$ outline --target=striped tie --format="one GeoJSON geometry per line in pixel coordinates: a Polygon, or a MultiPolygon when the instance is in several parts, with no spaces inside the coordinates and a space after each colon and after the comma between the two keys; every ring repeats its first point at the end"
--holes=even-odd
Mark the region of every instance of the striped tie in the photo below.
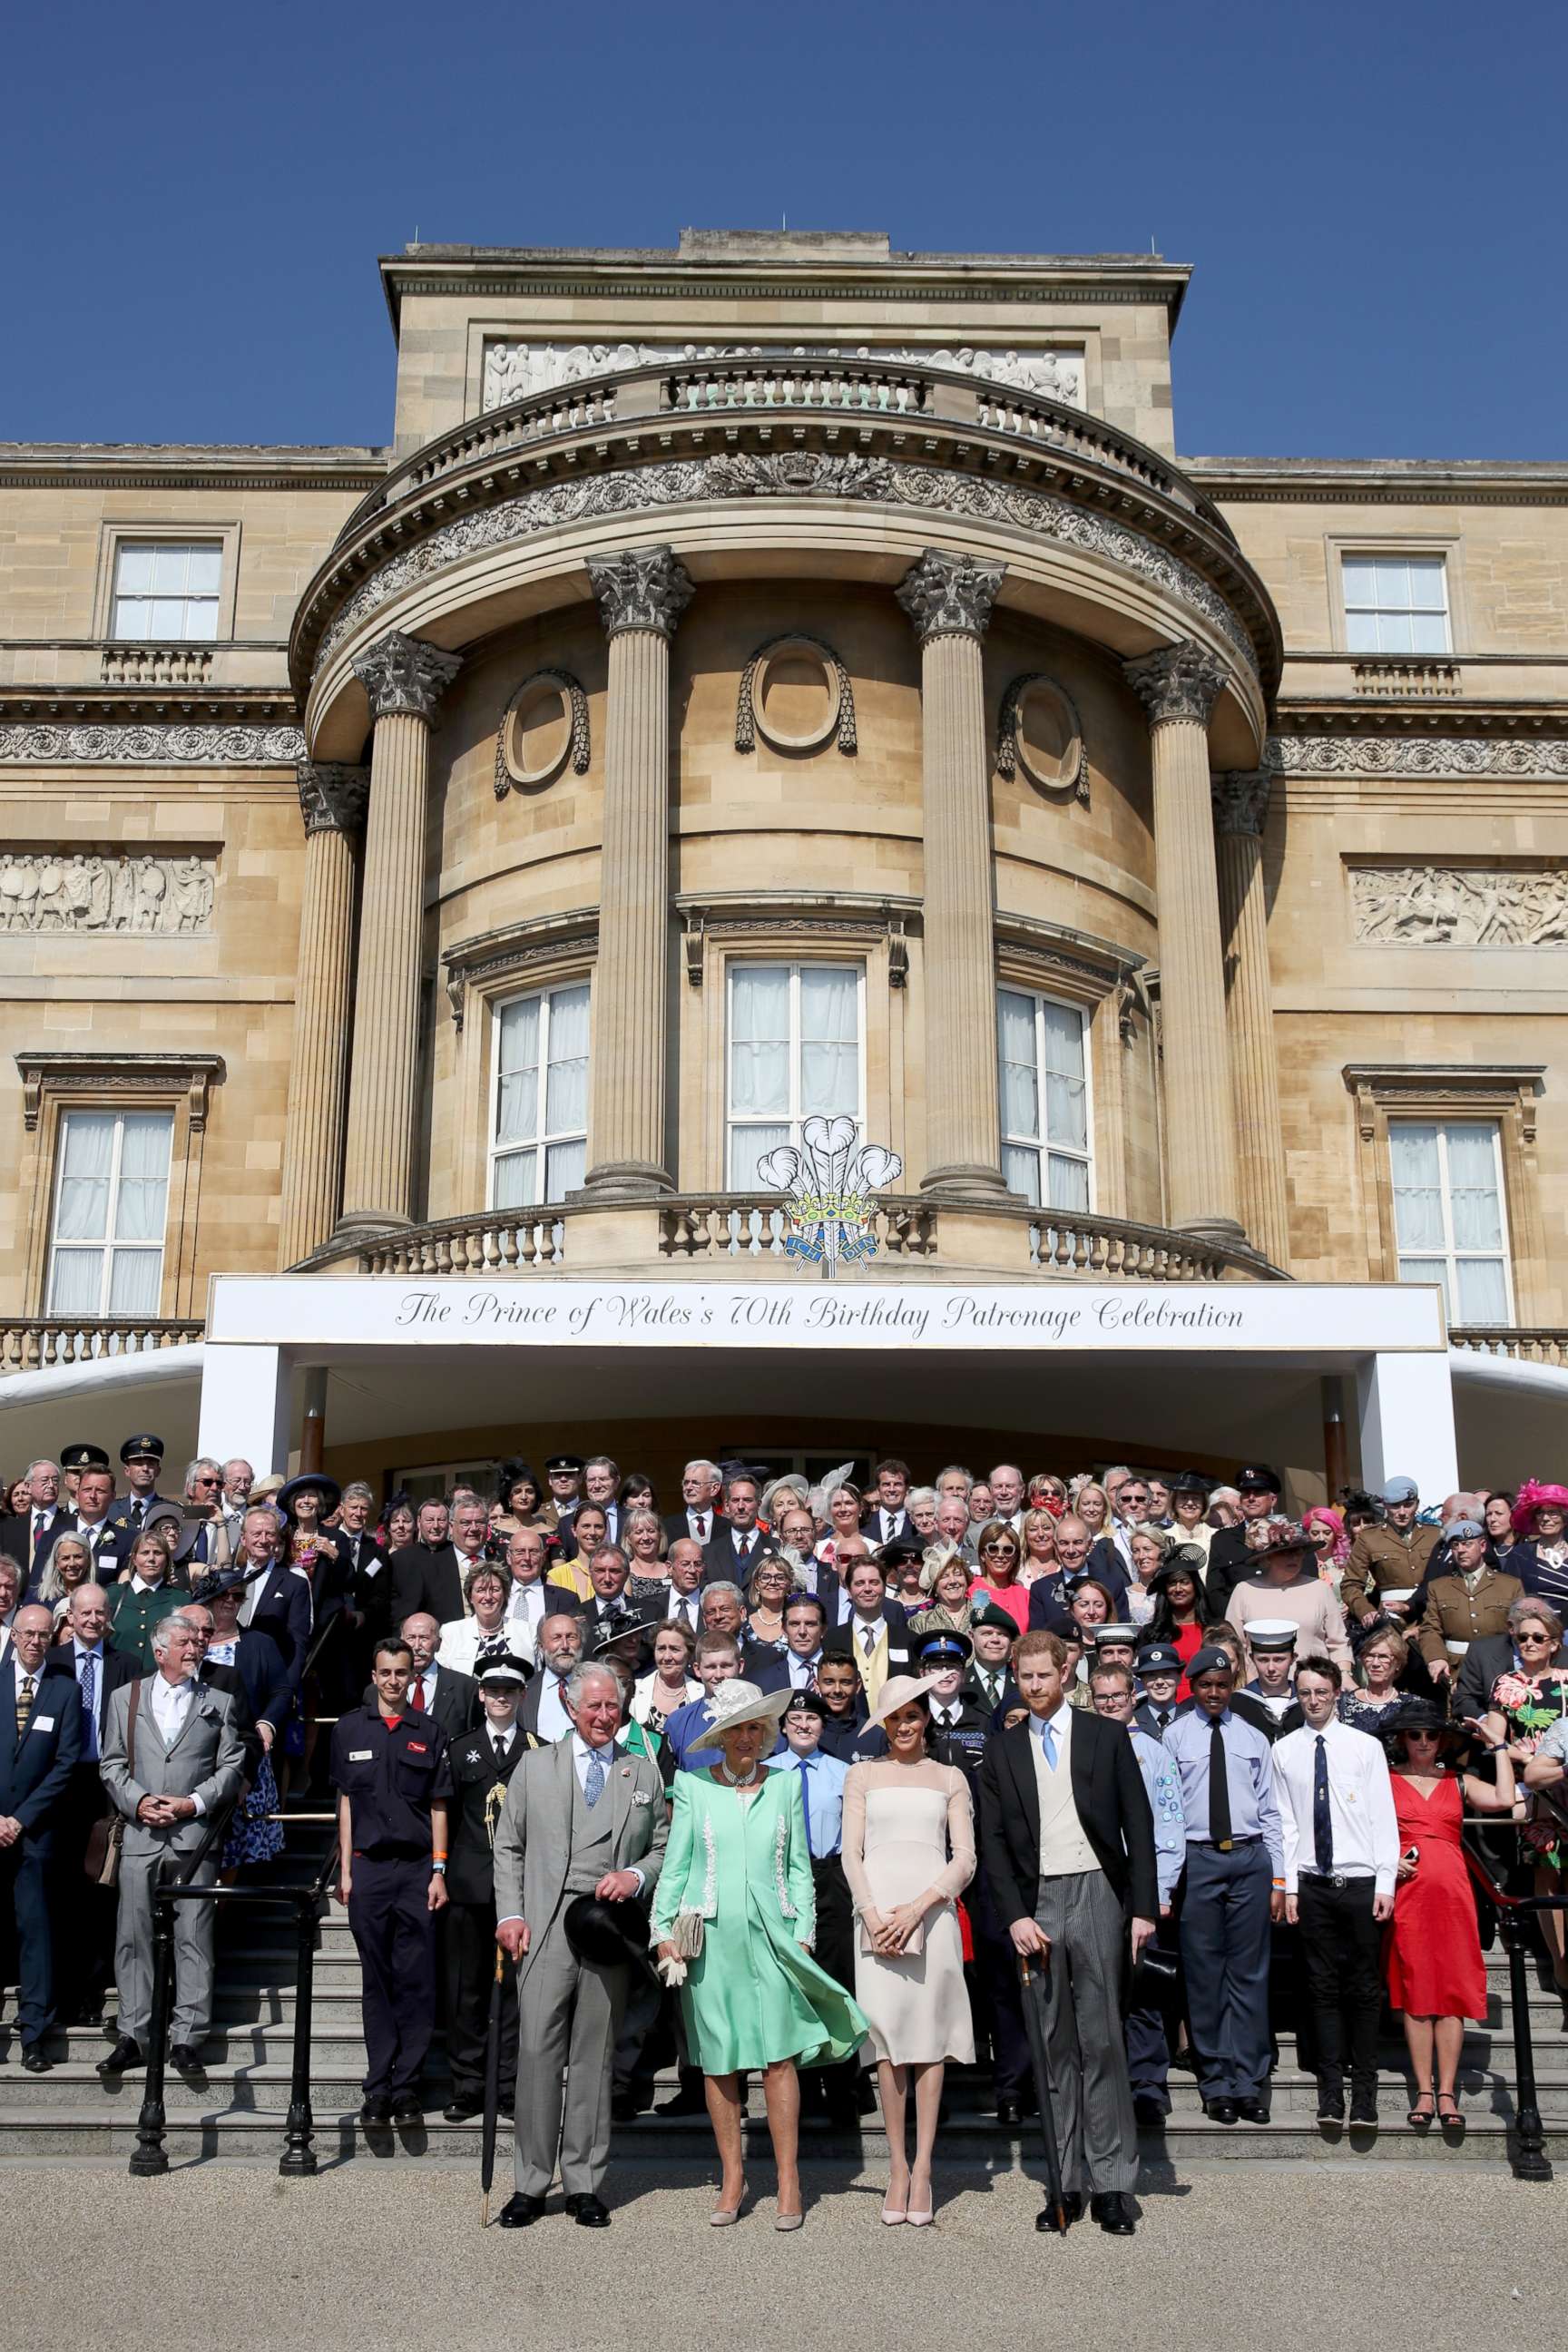
{"type": "Polygon", "coordinates": [[[34,1690],[34,1677],[25,1673],[19,1680],[16,1711],[16,1741],[19,1748],[26,1734],[32,1707],[34,1690]]]}

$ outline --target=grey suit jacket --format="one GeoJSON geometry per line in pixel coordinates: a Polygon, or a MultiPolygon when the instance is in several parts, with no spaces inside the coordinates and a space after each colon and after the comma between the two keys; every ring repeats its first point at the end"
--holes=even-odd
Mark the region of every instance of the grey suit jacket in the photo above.
{"type": "MultiPolygon", "coordinates": [[[[576,1779],[572,1736],[528,1753],[513,1772],[495,1832],[493,1864],[498,1920],[521,1916],[530,1927],[530,1948],[519,1966],[519,1982],[528,1974],[562,1906],[571,1853],[573,1805],[576,1779]]],[[[606,1854],[605,1870],[638,1867],[644,1874],[644,1893],[651,1893],[662,1864],[668,1830],[666,1794],[658,1766],[616,1746],[614,1750],[608,1784],[598,1804],[611,1806],[611,1831],[606,1854]]]]}
{"type": "Polygon", "coordinates": [[[165,1749],[152,1707],[153,1676],[139,1683],[127,1682],[110,1695],[102,1738],[100,1771],[111,1801],[125,1818],[124,1852],[127,1856],[187,1853],[204,1842],[215,1813],[226,1812],[239,1795],[245,1778],[246,1752],[233,1694],[198,1685],[174,1747],[165,1749]],[[135,1817],[142,1799],[148,1795],[199,1796],[204,1811],[166,1829],[140,1822],[135,1817]],[[135,1774],[132,1778],[128,1757],[128,1723],[131,1695],[138,1687],[141,1693],[135,1731],[135,1774]]]}

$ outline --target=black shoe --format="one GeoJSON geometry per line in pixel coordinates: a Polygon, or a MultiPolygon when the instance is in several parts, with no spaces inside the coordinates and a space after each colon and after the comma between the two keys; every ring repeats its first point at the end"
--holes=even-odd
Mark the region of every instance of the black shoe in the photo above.
{"type": "Polygon", "coordinates": [[[452,2124],[461,2124],[483,2113],[483,2098],[466,2094],[455,2094],[443,2110],[444,2119],[452,2124]]]}
{"type": "Polygon", "coordinates": [[[1365,2093],[1354,2093],[1352,2097],[1349,2120],[1352,2126],[1376,2127],[1378,2123],[1378,2113],[1375,2091],[1365,2093]]]}
{"type": "Polygon", "coordinates": [[[1204,2111],[1208,2119],[1224,2126],[1233,2126],[1237,2122],[1239,2110],[1237,2103],[1227,2096],[1205,2100],[1204,2111]]]}
{"type": "Polygon", "coordinates": [[[366,2129],[389,2125],[392,2116],[391,2101],[384,2096],[366,2095],[363,2101],[358,2119],[361,2126],[366,2129]]]}
{"type": "Polygon", "coordinates": [[[390,2104],[391,2120],[395,2125],[405,2126],[421,2126],[425,2120],[425,2105],[417,2089],[395,2094],[390,2104]]]}
{"type": "Polygon", "coordinates": [[[170,2062],[181,2074],[203,2073],[203,2063],[198,2044],[182,2043],[171,2044],[168,2054],[170,2062]]]}
{"type": "Polygon", "coordinates": [[[1105,2233],[1130,2238],[1135,2232],[1135,2213],[1131,2198],[1122,2192],[1106,2192],[1091,2196],[1089,2209],[1091,2217],[1105,2233]]]}
{"type": "Polygon", "coordinates": [[[600,2229],[610,2226],[612,2217],[607,2208],[598,2197],[589,2194],[573,2194],[565,2198],[565,2210],[579,2226],[600,2229]]]}
{"type": "Polygon", "coordinates": [[[133,2038],[122,2035],[119,2038],[109,2054],[98,2063],[96,2070],[101,2078],[111,2079],[144,2063],[140,2045],[133,2038]]]}
{"type": "Polygon", "coordinates": [[[23,2069],[32,2074],[41,2074],[51,2070],[54,2062],[45,2053],[40,2045],[35,2043],[25,2048],[22,2054],[21,2063],[23,2069]]]}
{"type": "Polygon", "coordinates": [[[504,2229],[515,2229],[528,2226],[542,2217],[545,2210],[545,2198],[515,2191],[498,2215],[499,2226],[504,2229]]]}
{"type": "Polygon", "coordinates": [[[700,2085],[689,2087],[683,2084],[674,2096],[661,2104],[656,2111],[659,2118],[700,2116],[707,2116],[706,2095],[700,2085]]]}
{"type": "Polygon", "coordinates": [[[1237,2101],[1237,2112],[1241,2120],[1256,2126],[1268,2126],[1270,2121],[1270,2107],[1261,2097],[1254,2096],[1237,2101]]]}
{"type": "Polygon", "coordinates": [[[1317,2120],[1320,2125],[1342,2124],[1345,2118],[1345,2104],[1342,2087],[1321,2083],[1319,2086],[1317,2103],[1317,2120]]]}
{"type": "Polygon", "coordinates": [[[1045,2233],[1065,2233],[1066,2229],[1081,2218],[1084,2208],[1084,2200],[1081,2191],[1064,2192],[1061,2201],[1062,2226],[1059,2231],[1056,2209],[1050,2205],[1042,2209],[1036,2218],[1036,2231],[1045,2233]]]}
{"type": "Polygon", "coordinates": [[[1168,2106],[1155,2095],[1141,2095],[1134,2097],[1133,2104],[1135,2121],[1142,2128],[1159,2129],[1163,2127],[1169,2114],[1168,2106]]]}
{"type": "Polygon", "coordinates": [[[628,2123],[636,2120],[640,2111],[635,2096],[629,2092],[612,2094],[611,2107],[612,2121],[617,2123],[628,2123]]]}
{"type": "Polygon", "coordinates": [[[1001,2127],[1008,2129],[1018,2129],[1022,2121],[1021,2106],[1017,2099],[1010,2098],[998,2098],[996,2105],[996,2121],[1001,2127]]]}

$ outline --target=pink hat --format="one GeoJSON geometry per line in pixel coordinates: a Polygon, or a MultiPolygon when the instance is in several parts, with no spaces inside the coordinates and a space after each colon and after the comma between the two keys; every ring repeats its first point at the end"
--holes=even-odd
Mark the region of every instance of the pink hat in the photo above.
{"type": "Polygon", "coordinates": [[[1544,1504],[1568,1513],[1568,1486],[1527,1478],[1520,1487],[1511,1513],[1511,1524],[1517,1535],[1529,1535],[1536,1509],[1544,1504]]]}

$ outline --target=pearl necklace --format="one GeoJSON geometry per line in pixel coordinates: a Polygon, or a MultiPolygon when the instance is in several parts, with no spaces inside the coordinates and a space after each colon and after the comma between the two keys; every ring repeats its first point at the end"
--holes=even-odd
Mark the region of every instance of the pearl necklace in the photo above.
{"type": "Polygon", "coordinates": [[[721,1761],[714,1766],[715,1775],[722,1783],[739,1790],[753,1789],[761,1784],[761,1767],[753,1766],[750,1774],[744,1779],[734,1776],[724,1762],[721,1761]]]}

